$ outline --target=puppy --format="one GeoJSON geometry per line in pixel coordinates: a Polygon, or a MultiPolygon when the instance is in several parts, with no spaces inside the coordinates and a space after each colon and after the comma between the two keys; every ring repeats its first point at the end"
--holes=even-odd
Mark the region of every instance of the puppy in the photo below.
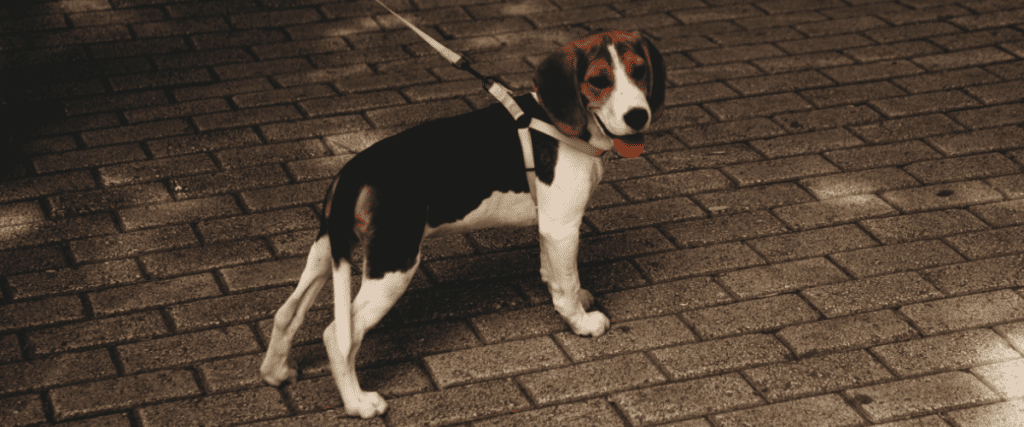
{"type": "Polygon", "coordinates": [[[643,151],[642,135],[663,107],[666,71],[661,54],[638,32],[607,31],[591,33],[559,49],[543,61],[534,76],[534,92],[514,98],[527,117],[550,123],[584,149],[531,130],[532,144],[521,146],[516,122],[500,103],[463,115],[421,124],[373,145],[346,163],[330,186],[325,199],[320,231],[312,246],[297,287],[275,315],[271,340],[260,370],[264,382],[275,386],[298,379],[295,363],[287,357],[291,343],[317,293],[330,277],[334,284],[334,320],[323,333],[333,376],[348,415],[369,418],[385,413],[388,405],[378,393],[362,391],[355,374],[355,358],[366,332],[379,322],[405,291],[421,260],[421,243],[426,236],[459,233],[487,227],[538,225],[541,250],[540,276],[548,285],[556,310],[576,334],[597,337],[609,328],[609,318],[597,311],[587,312],[594,298],[581,288],[576,263],[580,228],[586,205],[603,174],[601,153],[615,148],[624,156],[635,157],[643,151]],[[352,300],[350,279],[352,252],[360,247],[364,252],[361,289],[352,300]],[[532,148],[535,166],[532,174],[525,173],[524,148],[532,148]]]}

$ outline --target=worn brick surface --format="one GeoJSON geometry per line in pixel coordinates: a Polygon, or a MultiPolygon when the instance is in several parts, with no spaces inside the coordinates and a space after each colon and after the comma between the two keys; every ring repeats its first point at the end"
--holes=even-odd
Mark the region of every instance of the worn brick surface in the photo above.
{"type": "Polygon", "coordinates": [[[333,0],[129,1],[60,1],[0,6],[0,75],[4,75],[3,104],[18,114],[0,185],[0,424],[139,427],[156,425],[587,426],[882,425],[888,427],[1010,426],[1022,417],[1018,372],[1024,348],[1024,173],[1024,61],[1024,14],[1015,1],[885,0],[691,0],[511,2],[435,0],[399,1],[389,5],[521,95],[531,89],[534,68],[550,53],[590,28],[641,30],[661,49],[667,66],[666,109],[652,125],[643,156],[605,155],[605,176],[588,203],[578,257],[582,285],[614,323],[601,338],[577,337],[554,308],[540,274],[537,228],[484,230],[429,239],[410,291],[366,338],[356,365],[362,386],[389,399],[390,413],[369,421],[347,418],[329,370],[320,334],[331,319],[331,290],[322,292],[296,338],[300,382],[278,390],[265,386],[257,373],[276,310],[293,289],[318,226],[322,197],[336,171],[372,143],[420,123],[481,108],[493,102],[467,73],[454,69],[376,3],[333,0]]]}

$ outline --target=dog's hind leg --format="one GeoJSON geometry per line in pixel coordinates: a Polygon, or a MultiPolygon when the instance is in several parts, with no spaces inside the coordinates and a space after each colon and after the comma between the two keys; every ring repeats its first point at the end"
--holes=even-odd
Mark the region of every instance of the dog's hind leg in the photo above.
{"type": "Polygon", "coordinates": [[[329,236],[323,235],[311,247],[305,266],[296,289],[279,309],[275,315],[271,338],[267,352],[260,368],[261,377],[267,383],[276,387],[287,382],[295,382],[297,378],[296,364],[288,356],[294,336],[303,322],[305,316],[317,295],[330,276],[332,260],[329,236]]]}
{"type": "Polygon", "coordinates": [[[359,386],[355,371],[356,357],[366,333],[381,320],[405,291],[419,264],[420,258],[417,254],[415,264],[409,269],[386,273],[379,279],[370,278],[367,272],[369,268],[364,264],[362,283],[358,294],[350,307],[347,292],[342,296],[343,291],[335,288],[335,319],[324,332],[324,341],[327,348],[332,372],[343,401],[346,413],[350,416],[358,416],[368,418],[383,414],[387,409],[387,402],[376,392],[365,392],[359,386]]]}

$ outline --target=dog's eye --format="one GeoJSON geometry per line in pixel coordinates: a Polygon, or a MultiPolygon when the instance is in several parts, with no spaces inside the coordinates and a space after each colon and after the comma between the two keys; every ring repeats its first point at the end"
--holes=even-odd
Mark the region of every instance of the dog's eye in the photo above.
{"type": "Polygon", "coordinates": [[[588,79],[588,83],[589,83],[599,89],[603,89],[612,86],[611,80],[604,76],[596,76],[588,79]]]}
{"type": "Polygon", "coordinates": [[[644,66],[636,66],[632,71],[630,75],[631,78],[635,80],[639,80],[643,78],[646,73],[648,67],[644,66]]]}

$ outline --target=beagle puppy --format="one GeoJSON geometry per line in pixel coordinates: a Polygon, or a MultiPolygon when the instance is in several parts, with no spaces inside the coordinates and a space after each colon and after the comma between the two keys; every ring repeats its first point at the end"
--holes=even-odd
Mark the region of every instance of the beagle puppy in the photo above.
{"type": "Polygon", "coordinates": [[[666,70],[661,54],[638,32],[607,31],[589,34],[569,43],[542,61],[533,79],[535,92],[514,98],[527,116],[551,123],[566,135],[587,142],[593,149],[590,153],[571,148],[544,134],[531,130],[536,179],[536,205],[531,197],[516,122],[500,103],[464,115],[427,122],[380,141],[357,155],[342,168],[326,194],[319,234],[311,248],[297,287],[276,313],[270,342],[260,370],[263,381],[274,386],[297,380],[296,365],[287,357],[295,334],[323,284],[334,279],[334,320],[323,333],[332,374],[348,415],[369,418],[385,413],[388,404],[378,393],[363,391],[356,380],[355,359],[365,334],[382,319],[406,289],[420,263],[422,242],[426,236],[459,233],[487,227],[538,225],[541,250],[540,276],[548,285],[556,310],[576,334],[597,337],[609,328],[609,319],[599,311],[588,311],[594,299],[589,292],[581,288],[576,264],[581,222],[589,198],[603,176],[602,153],[613,148],[626,157],[635,157],[643,151],[642,131],[647,130],[664,105],[666,70]],[[353,301],[350,276],[353,250],[364,250],[361,287],[353,301]]]}

